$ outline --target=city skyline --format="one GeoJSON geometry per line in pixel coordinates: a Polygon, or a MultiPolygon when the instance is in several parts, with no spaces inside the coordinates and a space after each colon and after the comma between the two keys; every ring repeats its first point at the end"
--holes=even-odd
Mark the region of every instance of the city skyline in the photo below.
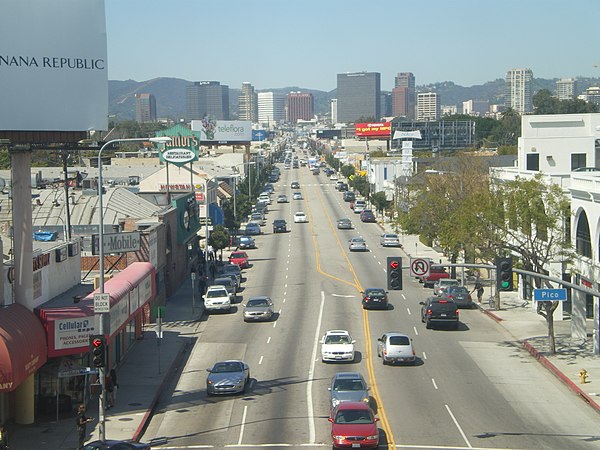
{"type": "Polygon", "coordinates": [[[512,68],[529,67],[538,78],[596,77],[600,74],[600,58],[588,54],[586,42],[595,42],[594,14],[587,14],[597,8],[595,0],[574,0],[567,9],[557,0],[507,1],[486,4],[485,9],[475,0],[460,0],[451,3],[437,0],[428,3],[427,10],[414,3],[384,1],[376,8],[369,9],[362,2],[334,0],[319,3],[309,0],[300,9],[288,3],[266,0],[251,2],[234,1],[224,10],[222,4],[175,0],[166,8],[156,0],[106,0],[106,11],[109,79],[143,81],[161,77],[181,78],[192,81],[217,80],[233,88],[249,80],[257,90],[295,86],[326,91],[335,90],[337,74],[364,71],[381,73],[381,90],[391,91],[397,72],[413,72],[418,85],[450,81],[462,86],[471,86],[502,78],[512,68]],[[311,33],[294,33],[307,27],[311,33]],[[398,16],[398,23],[385,24],[398,16]],[[359,13],[340,16],[342,11],[359,13]]]}

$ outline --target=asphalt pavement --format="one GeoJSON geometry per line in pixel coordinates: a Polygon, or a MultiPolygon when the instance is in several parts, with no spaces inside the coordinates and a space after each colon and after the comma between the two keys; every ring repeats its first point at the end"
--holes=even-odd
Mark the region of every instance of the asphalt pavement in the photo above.
{"type": "MultiPolygon", "coordinates": [[[[120,385],[115,406],[106,412],[106,439],[140,440],[144,442],[143,433],[151,418],[155,407],[170,377],[187,359],[199,332],[198,328],[203,317],[203,309],[196,290],[196,309],[192,311],[191,283],[187,282],[167,301],[162,340],[158,340],[154,324],[146,326],[142,339],[138,340],[117,369],[120,385]]],[[[574,394],[573,401],[583,401],[600,413],[600,358],[593,354],[591,337],[584,344],[572,341],[570,335],[570,321],[555,321],[555,332],[557,353],[552,355],[548,351],[547,325],[545,319],[536,313],[532,304],[519,299],[517,292],[502,292],[501,296],[500,309],[491,308],[487,302],[477,305],[481,312],[504,327],[512,336],[517,343],[527,349],[531,356],[561,380],[574,394]],[[589,376],[584,384],[580,380],[580,372],[584,368],[589,376]]],[[[23,449],[56,450],[77,448],[77,435],[75,425],[75,412],[72,416],[62,417],[58,421],[48,422],[39,421],[33,425],[21,426],[11,423],[7,425],[11,450],[23,449]]],[[[406,268],[410,257],[428,258],[435,262],[448,262],[444,255],[420,242],[418,236],[401,235],[402,249],[398,251],[408,259],[403,264],[406,268]]],[[[88,427],[88,441],[99,439],[97,401],[90,401],[87,414],[97,419],[88,427]]],[[[381,224],[383,230],[393,232],[389,224],[381,224]]],[[[593,329],[592,323],[588,323],[588,330],[593,329]]]]}

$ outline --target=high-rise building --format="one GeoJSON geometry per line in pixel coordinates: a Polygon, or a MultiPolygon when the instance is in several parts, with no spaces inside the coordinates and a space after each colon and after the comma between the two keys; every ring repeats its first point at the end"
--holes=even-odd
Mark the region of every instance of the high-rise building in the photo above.
{"type": "Polygon", "coordinates": [[[401,116],[410,119],[414,119],[416,111],[416,97],[415,76],[410,72],[405,72],[401,73],[398,73],[395,79],[395,86],[392,92],[392,114],[395,116],[401,116]]]}
{"type": "Polygon", "coordinates": [[[392,96],[391,92],[383,92],[382,90],[381,94],[380,107],[380,116],[383,117],[388,117],[392,115],[392,96]]]}
{"type": "Polygon", "coordinates": [[[314,102],[312,93],[291,92],[287,96],[286,105],[287,117],[287,121],[293,123],[297,122],[299,120],[310,120],[314,118],[314,102]]]}
{"type": "Polygon", "coordinates": [[[286,98],[285,94],[276,92],[261,92],[257,94],[258,100],[258,121],[260,124],[268,126],[283,122],[285,119],[285,104],[286,98]]]}
{"type": "Polygon", "coordinates": [[[418,93],[417,96],[416,120],[423,121],[429,121],[438,120],[440,116],[440,104],[438,95],[434,92],[427,92],[425,93],[418,93]]]}
{"type": "Polygon", "coordinates": [[[381,100],[380,73],[374,72],[359,72],[355,73],[346,73],[337,75],[337,104],[338,122],[351,123],[361,120],[372,119],[379,120],[381,116],[381,100]]]}
{"type": "Polygon", "coordinates": [[[141,123],[151,122],[155,122],[157,117],[156,112],[156,102],[155,98],[153,94],[145,93],[141,93],[139,94],[135,94],[136,110],[136,122],[141,123]]]}
{"type": "Polygon", "coordinates": [[[331,123],[334,125],[339,122],[338,121],[337,104],[337,99],[333,98],[335,99],[331,99],[331,105],[330,103],[331,111],[331,123]]]}
{"type": "Polygon", "coordinates": [[[508,71],[506,75],[506,86],[507,90],[506,97],[506,106],[511,108],[521,114],[531,113],[533,111],[532,96],[532,86],[533,73],[531,69],[525,68],[516,68],[508,71]]]}
{"type": "Polygon", "coordinates": [[[462,103],[462,113],[468,115],[484,117],[490,112],[490,108],[489,101],[485,100],[469,100],[462,103]]]}
{"type": "Polygon", "coordinates": [[[239,99],[238,108],[239,112],[238,116],[239,120],[258,122],[258,98],[253,86],[248,82],[243,82],[242,85],[241,94],[239,95],[239,99]]]}
{"type": "Polygon", "coordinates": [[[212,115],[218,120],[229,120],[229,87],[226,85],[222,85],[217,81],[200,81],[186,86],[186,110],[188,119],[199,120],[208,115],[212,115]]]}
{"type": "Polygon", "coordinates": [[[581,97],[583,97],[583,99],[600,107],[600,87],[596,86],[590,86],[581,97]]]}
{"type": "Polygon", "coordinates": [[[556,83],[556,95],[559,100],[571,100],[575,99],[576,93],[576,79],[572,78],[561,78],[556,83]]]}

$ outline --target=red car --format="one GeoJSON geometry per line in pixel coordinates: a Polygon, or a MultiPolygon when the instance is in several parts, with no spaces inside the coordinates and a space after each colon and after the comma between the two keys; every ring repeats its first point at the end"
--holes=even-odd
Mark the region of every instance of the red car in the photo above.
{"type": "Polygon", "coordinates": [[[334,448],[377,448],[379,444],[379,433],[376,423],[380,420],[375,417],[373,411],[366,402],[342,402],[332,409],[329,421],[331,424],[331,435],[334,448]]]}
{"type": "Polygon", "coordinates": [[[247,253],[242,251],[236,251],[231,253],[229,257],[229,262],[235,264],[237,264],[240,268],[244,269],[249,267],[249,259],[247,253]]]}

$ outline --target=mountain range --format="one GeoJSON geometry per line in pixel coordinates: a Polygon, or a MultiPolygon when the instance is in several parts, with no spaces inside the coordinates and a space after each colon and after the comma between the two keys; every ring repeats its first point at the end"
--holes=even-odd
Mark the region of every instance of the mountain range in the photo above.
{"type": "MultiPolygon", "coordinates": [[[[185,117],[186,109],[185,90],[190,81],[182,79],[162,77],[140,82],[132,80],[121,81],[117,80],[109,80],[109,115],[119,121],[135,119],[135,100],[134,95],[138,93],[149,93],[155,95],[157,108],[157,117],[164,118],[179,119],[185,117]]],[[[457,105],[460,113],[462,106],[462,102],[469,100],[487,100],[492,104],[504,104],[505,82],[502,78],[482,84],[468,87],[461,86],[449,81],[417,86],[417,92],[435,91],[439,94],[442,105],[457,105]]],[[[328,92],[294,86],[290,87],[258,90],[258,92],[270,91],[288,93],[292,91],[312,92],[314,100],[314,109],[316,114],[323,114],[329,112],[329,103],[331,99],[336,97],[336,89],[328,92]]],[[[543,89],[547,89],[554,93],[557,79],[548,79],[534,78],[533,83],[533,93],[543,89]]],[[[235,119],[238,107],[238,99],[241,89],[229,88],[231,118],[235,119]]],[[[598,86],[600,80],[596,78],[583,78],[577,78],[577,94],[581,93],[590,86],[598,86]]]]}

